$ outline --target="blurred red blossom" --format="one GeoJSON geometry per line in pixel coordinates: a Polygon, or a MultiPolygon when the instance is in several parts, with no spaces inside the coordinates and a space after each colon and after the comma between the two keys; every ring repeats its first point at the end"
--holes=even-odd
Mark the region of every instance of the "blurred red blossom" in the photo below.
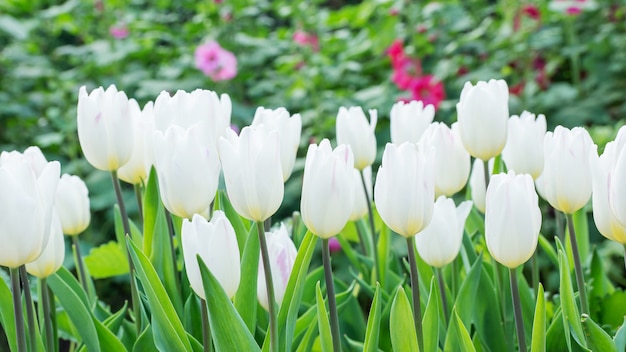
{"type": "Polygon", "coordinates": [[[297,30],[293,35],[294,42],[301,46],[310,46],[314,52],[319,52],[319,39],[316,35],[299,30],[297,30]]]}
{"type": "Polygon", "coordinates": [[[195,66],[199,69],[206,75],[210,77],[214,81],[218,81],[229,80],[235,77],[237,73],[237,59],[233,53],[224,49],[215,41],[210,41],[197,47],[195,53],[195,66]]]}

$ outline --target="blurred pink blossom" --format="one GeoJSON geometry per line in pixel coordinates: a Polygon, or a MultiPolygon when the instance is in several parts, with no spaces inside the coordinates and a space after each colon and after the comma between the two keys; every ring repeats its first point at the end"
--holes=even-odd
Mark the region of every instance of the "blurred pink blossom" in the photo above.
{"type": "Polygon", "coordinates": [[[548,6],[550,10],[570,15],[577,15],[584,11],[590,10],[594,10],[597,6],[596,2],[592,0],[551,0],[548,6]]]}
{"type": "Polygon", "coordinates": [[[527,16],[535,20],[539,20],[540,18],[540,12],[537,6],[531,4],[527,4],[522,7],[522,13],[527,16]]]}
{"type": "Polygon", "coordinates": [[[301,46],[310,46],[314,52],[319,52],[319,39],[316,35],[299,30],[297,30],[293,35],[294,42],[301,46]]]}
{"type": "Polygon", "coordinates": [[[199,69],[206,75],[210,77],[214,81],[218,81],[229,80],[235,77],[237,73],[237,59],[233,53],[224,49],[215,41],[210,41],[197,47],[195,53],[195,66],[199,69]]]}
{"type": "Polygon", "coordinates": [[[331,253],[339,251],[342,249],[341,245],[337,239],[336,237],[332,237],[329,239],[328,246],[329,244],[329,249],[331,253]]]}
{"type": "Polygon", "coordinates": [[[410,89],[412,94],[412,100],[422,101],[425,106],[431,104],[437,109],[441,102],[441,101],[445,99],[445,90],[443,84],[432,75],[424,75],[424,76],[417,78],[412,81],[410,89]]]}
{"type": "Polygon", "coordinates": [[[115,25],[114,25],[109,28],[109,32],[114,38],[118,39],[122,39],[126,38],[129,34],[129,30],[125,23],[119,23],[115,25]]]}

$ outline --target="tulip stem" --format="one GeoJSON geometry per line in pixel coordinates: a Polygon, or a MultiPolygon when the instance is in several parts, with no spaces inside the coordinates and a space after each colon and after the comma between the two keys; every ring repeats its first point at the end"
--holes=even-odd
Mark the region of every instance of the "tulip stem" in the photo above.
{"type": "Polygon", "coordinates": [[[574,261],[576,277],[577,284],[579,292],[579,296],[581,307],[581,313],[585,314],[589,314],[588,301],[587,303],[586,292],[584,282],[584,278],[577,241],[575,230],[573,222],[572,214],[567,214],[566,216],[570,242],[572,249],[572,253],[574,261]]]}
{"type": "Polygon", "coordinates": [[[410,268],[410,276],[412,292],[413,308],[413,315],[415,327],[418,343],[419,351],[424,351],[421,306],[419,283],[419,279],[415,251],[415,237],[413,236],[407,238],[407,243],[410,268]]]}
{"type": "Polygon", "coordinates": [[[143,209],[142,194],[141,185],[139,184],[135,184],[134,186],[134,190],[138,207],[140,223],[143,224],[143,209]]]}
{"type": "Polygon", "coordinates": [[[341,347],[340,332],[338,316],[336,299],[333,280],[329,242],[329,238],[324,238],[322,242],[322,253],[326,285],[327,297],[329,305],[330,322],[333,345],[333,352],[341,352],[341,347]]]}
{"type": "MultiPolygon", "coordinates": [[[[131,296],[137,336],[142,333],[142,321],[140,305],[139,295],[134,276],[135,276],[135,268],[127,245],[126,247],[125,245],[129,269],[131,296]]],[[[124,232],[124,236],[131,236],[129,220],[122,194],[120,181],[116,170],[111,172],[112,180],[117,201],[120,210],[124,232]]]]}
{"type": "Polygon", "coordinates": [[[20,268],[10,268],[10,274],[12,285],[13,300],[14,312],[14,317],[16,329],[17,345],[17,352],[27,352],[25,331],[24,320],[21,297],[20,276],[20,268]]]}
{"type": "Polygon", "coordinates": [[[270,341],[270,351],[278,351],[278,334],[275,308],[276,307],[273,282],[270,262],[267,244],[265,236],[264,221],[256,221],[257,229],[261,251],[261,255],[263,263],[263,267],[265,275],[266,287],[268,302],[269,321],[270,341]]]}
{"type": "Polygon", "coordinates": [[[166,222],[168,227],[169,237],[168,235],[169,241],[170,253],[172,260],[173,271],[176,287],[180,287],[180,281],[178,273],[178,266],[177,261],[176,250],[174,244],[174,238],[176,235],[173,222],[171,213],[165,208],[166,222]]]}
{"type": "Polygon", "coordinates": [[[442,268],[436,268],[436,272],[438,280],[440,294],[442,303],[442,307],[444,315],[445,324],[447,327],[448,323],[448,307],[446,293],[446,287],[444,282],[443,273],[441,269],[442,268]]]}
{"type": "MultiPolygon", "coordinates": [[[[367,204],[369,225],[371,230],[372,241],[372,245],[371,250],[374,262],[374,271],[376,274],[375,280],[379,280],[381,276],[379,271],[380,271],[378,264],[377,238],[377,236],[374,222],[373,209],[364,174],[361,170],[360,174],[365,195],[367,204]]],[[[362,249],[364,252],[364,254],[368,254],[365,251],[365,245],[360,237],[362,244],[362,249]]]]}
{"type": "Polygon", "coordinates": [[[203,340],[203,352],[212,352],[212,345],[210,325],[208,317],[207,303],[204,299],[200,299],[201,307],[202,322],[203,340]]]}
{"type": "Polygon", "coordinates": [[[537,298],[539,287],[539,276],[538,259],[538,255],[536,251],[531,258],[532,279],[534,292],[535,294],[535,298],[537,298]]]}
{"type": "Polygon", "coordinates": [[[27,317],[27,323],[29,331],[29,339],[30,349],[34,351],[38,348],[36,346],[35,321],[35,317],[32,298],[29,281],[28,274],[26,270],[25,265],[19,266],[19,268],[25,300],[27,317]]]}
{"type": "Polygon", "coordinates": [[[53,329],[53,319],[51,315],[51,303],[49,291],[46,278],[42,278],[39,282],[39,289],[41,293],[41,297],[43,308],[43,316],[42,321],[44,325],[46,349],[46,351],[54,352],[56,349],[54,336],[53,329]]]}
{"type": "Polygon", "coordinates": [[[513,302],[514,314],[516,325],[517,334],[518,340],[519,351],[527,351],[523,321],[522,311],[517,278],[517,274],[516,269],[509,268],[510,284],[511,291],[513,302]]]}
{"type": "Polygon", "coordinates": [[[78,236],[71,236],[76,253],[76,264],[78,271],[80,281],[85,292],[85,293],[89,293],[88,288],[88,284],[82,257],[80,250],[78,239],[78,236]]]}
{"type": "Polygon", "coordinates": [[[491,173],[489,169],[489,160],[485,161],[483,161],[484,175],[485,187],[485,191],[486,191],[489,184],[490,180],[491,173]]]}

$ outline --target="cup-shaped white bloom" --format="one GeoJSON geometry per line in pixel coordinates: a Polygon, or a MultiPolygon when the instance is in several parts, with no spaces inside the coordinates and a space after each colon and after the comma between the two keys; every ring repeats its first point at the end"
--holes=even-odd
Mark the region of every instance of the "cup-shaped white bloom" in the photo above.
{"type": "MultiPolygon", "coordinates": [[[[484,165],[483,161],[479,159],[475,159],[473,163],[472,169],[469,182],[471,190],[471,195],[473,203],[480,212],[485,213],[485,201],[486,191],[485,182],[484,165]]],[[[494,165],[494,159],[491,159],[488,164],[489,168],[489,172],[492,173],[494,165]]]]}
{"type": "Polygon", "coordinates": [[[95,168],[106,171],[115,171],[128,162],[132,154],[133,144],[134,127],[131,116],[133,110],[140,110],[137,102],[133,99],[128,99],[123,91],[118,92],[115,86],[111,85],[106,91],[101,87],[95,89],[89,94],[84,86],[80,88],[79,93],[77,113],[77,126],[80,145],[87,160],[95,168]]]}
{"type": "Polygon", "coordinates": [[[427,227],[422,230],[416,237],[416,247],[422,259],[428,264],[439,268],[453,261],[458,254],[462,243],[465,221],[471,210],[472,206],[472,201],[464,201],[457,207],[452,199],[441,196],[435,201],[433,212],[432,219],[427,227]]]}
{"type": "MultiPolygon", "coordinates": [[[[280,228],[266,233],[266,239],[274,290],[275,299],[279,307],[283,300],[286,289],[297,255],[297,250],[293,242],[289,236],[285,225],[281,223],[280,228]]],[[[262,259],[258,267],[257,292],[257,297],[262,307],[269,311],[264,266],[262,259]]]]}
{"type": "Polygon", "coordinates": [[[34,261],[26,264],[26,268],[27,272],[36,277],[41,278],[45,278],[53,274],[62,266],[65,255],[65,243],[61,223],[55,211],[53,213],[49,235],[49,239],[45,248],[39,257],[34,261]]]}
{"type": "Polygon", "coordinates": [[[527,174],[516,175],[512,171],[507,174],[494,175],[490,181],[487,191],[486,199],[485,230],[486,243],[490,253],[495,260],[509,268],[514,268],[526,262],[534,253],[537,245],[542,219],[537,196],[532,177],[527,174]]]}
{"type": "Polygon", "coordinates": [[[226,129],[230,124],[232,107],[230,98],[226,93],[219,96],[215,92],[208,90],[197,89],[189,93],[179,89],[172,97],[168,92],[163,91],[156,99],[154,105],[155,129],[164,132],[170,125],[176,125],[184,128],[188,128],[194,124],[199,123],[204,125],[202,139],[215,147],[220,136],[223,136],[226,129]]]}
{"type": "Polygon", "coordinates": [[[377,110],[369,110],[370,118],[369,123],[361,107],[349,107],[351,108],[340,107],[337,117],[336,124],[336,136],[338,145],[345,144],[350,145],[354,158],[354,167],[361,170],[370,165],[374,162],[376,155],[376,142],[375,129],[377,122],[377,110]]]}
{"type": "Polygon", "coordinates": [[[371,167],[369,166],[360,171],[355,168],[353,171],[353,177],[352,186],[354,187],[352,207],[351,215],[349,221],[355,221],[360,219],[369,212],[367,198],[368,196],[372,202],[373,193],[372,176],[371,167]],[[363,175],[367,189],[367,196],[366,196],[361,173],[363,175]]]}
{"type": "Polygon", "coordinates": [[[328,139],[324,139],[319,145],[310,145],[307,152],[304,171],[301,202],[301,210],[302,220],[310,231],[322,238],[329,238],[339,233],[344,227],[351,215],[354,189],[353,181],[354,160],[350,146],[343,144],[333,150],[328,139]]]}
{"type": "Polygon", "coordinates": [[[58,183],[55,199],[55,206],[62,229],[63,233],[69,235],[78,235],[84,231],[89,225],[90,221],[90,201],[88,195],[88,188],[82,179],[77,176],[63,174],[58,183]]]}
{"type": "Polygon", "coordinates": [[[192,288],[199,297],[206,299],[197,257],[199,255],[230,298],[234,296],[239,286],[240,280],[240,255],[235,232],[229,220],[222,211],[215,211],[210,222],[200,215],[196,213],[190,222],[187,218],[183,220],[181,237],[185,268],[192,288]]]}
{"type": "Polygon", "coordinates": [[[38,146],[31,146],[26,148],[23,153],[23,157],[28,161],[36,175],[39,176],[48,163],[47,160],[38,146]]]}
{"type": "Polygon", "coordinates": [[[252,125],[255,127],[263,126],[269,130],[277,130],[279,134],[281,154],[281,165],[284,182],[289,178],[293,169],[300,140],[302,127],[301,118],[299,114],[295,114],[290,117],[289,112],[283,107],[273,110],[260,107],[256,110],[252,125]]]}
{"type": "Polygon", "coordinates": [[[147,180],[153,163],[153,141],[154,121],[153,102],[148,102],[141,111],[137,109],[132,109],[131,116],[134,126],[134,132],[133,141],[134,145],[131,157],[127,163],[118,170],[118,175],[121,180],[133,184],[140,184],[147,180]]]}
{"type": "Polygon", "coordinates": [[[543,145],[546,132],[546,123],[545,116],[541,113],[535,120],[535,115],[524,110],[520,116],[514,115],[509,119],[508,126],[508,133],[506,145],[502,152],[502,157],[506,164],[508,170],[512,170],[519,174],[522,173],[529,173],[535,180],[541,175],[544,165],[543,145]]]}
{"type": "Polygon", "coordinates": [[[421,138],[419,142],[421,148],[433,147],[435,153],[434,157],[435,167],[435,192],[436,196],[442,195],[451,196],[462,189],[466,185],[470,171],[470,154],[465,150],[458,134],[458,123],[453,124],[451,129],[441,122],[435,122],[428,126],[421,138]]]}
{"type": "Polygon", "coordinates": [[[589,158],[590,152],[595,146],[588,132],[579,126],[570,130],[561,126],[557,126],[554,132],[547,132],[544,139],[544,168],[541,178],[543,185],[543,192],[548,202],[556,209],[565,213],[570,214],[582,208],[590,199],[592,190],[591,170],[589,158]]]}
{"type": "Polygon", "coordinates": [[[219,157],[216,150],[202,141],[201,134],[202,124],[194,124],[188,130],[176,125],[170,126],[164,134],[159,131],[154,131],[154,148],[155,166],[157,171],[160,195],[163,202],[168,211],[180,217],[190,219],[195,214],[207,214],[207,210],[215,196],[218,185],[220,169],[219,157]]]}
{"type": "Polygon", "coordinates": [[[3,152],[0,156],[0,196],[0,258],[0,265],[11,268],[15,268],[33,261],[39,257],[47,244],[49,237],[55,194],[60,172],[60,164],[55,161],[47,163],[40,173],[36,174],[30,161],[18,152],[3,152]]]}
{"type": "Polygon", "coordinates": [[[612,214],[622,226],[626,226],[626,183],[624,179],[626,176],[626,127],[621,127],[615,140],[611,146],[607,145],[604,153],[607,154],[607,149],[609,154],[606,156],[611,160],[607,162],[612,166],[612,171],[609,175],[609,201],[612,214]]]}
{"type": "Polygon", "coordinates": [[[378,171],[374,189],[374,197],[377,209],[384,223],[394,231],[404,237],[414,236],[428,225],[431,220],[434,204],[435,175],[434,170],[434,150],[419,148],[415,143],[405,142],[399,146],[389,143],[385,147],[382,159],[382,163],[378,171]]]}
{"type": "Polygon", "coordinates": [[[394,104],[390,112],[390,133],[392,143],[399,145],[405,142],[417,143],[426,129],[432,122],[434,118],[435,112],[434,106],[430,104],[425,106],[422,101],[413,101],[406,103],[401,101],[394,104]]]}
{"type": "Polygon", "coordinates": [[[480,81],[474,86],[470,82],[466,82],[461,93],[460,99],[457,105],[457,117],[459,125],[460,136],[466,149],[471,155],[484,161],[488,160],[500,154],[505,145],[507,138],[507,125],[509,117],[508,101],[509,93],[505,80],[492,80],[486,82],[480,81]]]}
{"type": "Polygon", "coordinates": [[[225,136],[220,138],[219,145],[219,152],[222,164],[227,193],[232,205],[239,214],[250,220],[257,221],[264,221],[276,212],[283,200],[284,190],[279,137],[278,131],[252,127],[243,127],[239,136],[229,128],[225,136]]]}

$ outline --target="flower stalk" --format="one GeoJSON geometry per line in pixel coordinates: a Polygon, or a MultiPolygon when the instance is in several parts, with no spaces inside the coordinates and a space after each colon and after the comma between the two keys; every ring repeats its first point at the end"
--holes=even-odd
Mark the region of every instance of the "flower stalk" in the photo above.
{"type": "Polygon", "coordinates": [[[331,262],[329,243],[329,238],[323,238],[322,245],[322,251],[325,279],[326,283],[327,297],[329,305],[330,322],[333,345],[333,352],[340,352],[341,350],[340,331],[336,299],[333,280],[331,262]]]}
{"type": "Polygon", "coordinates": [[[441,268],[436,268],[436,273],[438,280],[439,289],[441,298],[443,311],[444,313],[445,324],[447,327],[449,318],[448,317],[448,306],[446,293],[446,289],[443,276],[443,272],[442,272],[441,268]]]}
{"type": "MultiPolygon", "coordinates": [[[[377,238],[377,236],[374,221],[372,202],[371,201],[370,196],[365,178],[364,172],[361,170],[360,174],[365,195],[367,204],[368,212],[368,216],[369,224],[371,232],[371,246],[370,250],[372,254],[374,270],[373,270],[376,274],[374,281],[379,280],[381,276],[379,271],[380,271],[378,264],[377,238]]],[[[362,248],[365,255],[365,244],[362,242],[362,248]]],[[[361,237],[360,239],[362,241],[364,240],[361,237]]]]}
{"type": "Polygon", "coordinates": [[[407,237],[407,242],[409,259],[410,269],[410,276],[412,292],[413,308],[413,315],[416,333],[419,347],[419,351],[424,351],[423,335],[420,294],[419,285],[419,281],[415,251],[415,236],[407,237]]]}
{"type": "Polygon", "coordinates": [[[45,337],[45,341],[46,351],[56,351],[56,344],[54,336],[53,320],[54,319],[51,314],[51,299],[46,277],[39,280],[39,290],[40,290],[43,309],[43,316],[42,321],[44,325],[45,337]]]}
{"type": "Polygon", "coordinates": [[[575,230],[573,222],[572,214],[567,214],[566,217],[570,241],[575,268],[576,278],[578,288],[581,307],[581,314],[588,314],[590,313],[586,296],[586,292],[585,288],[584,277],[577,241],[575,230]]]}
{"type": "Polygon", "coordinates": [[[16,330],[17,344],[17,352],[26,352],[27,350],[25,331],[24,320],[21,298],[20,273],[20,268],[10,268],[10,274],[12,286],[13,299],[14,313],[14,317],[16,330]]]}
{"type": "Polygon", "coordinates": [[[261,256],[262,258],[265,276],[268,301],[269,322],[270,342],[270,351],[278,351],[278,334],[276,316],[276,307],[274,290],[271,267],[265,234],[264,221],[257,221],[257,229],[261,251],[261,256]]]}
{"type": "Polygon", "coordinates": [[[510,283],[511,292],[513,300],[514,312],[518,341],[519,351],[527,351],[524,328],[522,312],[518,286],[516,269],[510,267],[509,271],[510,283]]]}
{"type": "Polygon", "coordinates": [[[76,259],[77,263],[76,264],[80,281],[85,293],[88,293],[88,284],[86,274],[82,257],[78,241],[78,236],[71,236],[76,253],[76,259]]]}
{"type": "Polygon", "coordinates": [[[30,348],[30,350],[36,350],[35,317],[32,296],[28,276],[25,265],[19,266],[19,271],[21,278],[22,284],[22,288],[24,295],[25,300],[27,317],[27,321],[29,332],[28,340],[30,348]]]}
{"type": "Polygon", "coordinates": [[[203,342],[203,352],[212,352],[212,345],[210,325],[208,317],[207,303],[204,299],[200,299],[201,307],[202,322],[203,342]]]}

